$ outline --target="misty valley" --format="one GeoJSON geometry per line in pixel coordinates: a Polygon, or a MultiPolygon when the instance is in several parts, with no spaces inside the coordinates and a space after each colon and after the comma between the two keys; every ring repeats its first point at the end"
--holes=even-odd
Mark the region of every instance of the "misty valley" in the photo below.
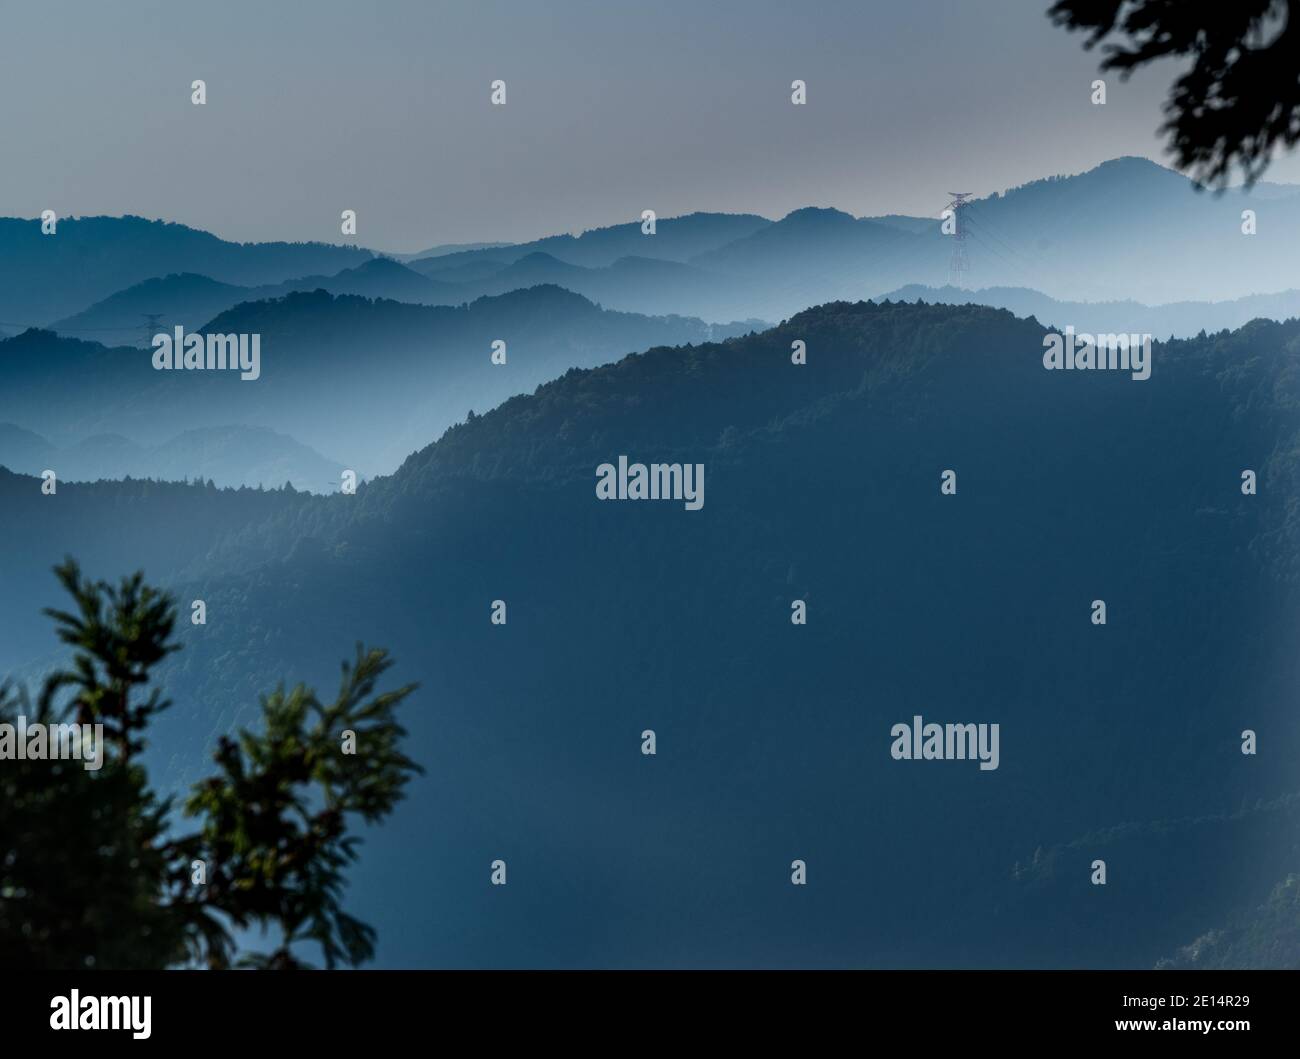
{"type": "MultiPolygon", "coordinates": [[[[84,1046],[127,1035],[180,1045],[217,1009],[214,1043],[302,1008],[300,1051],[329,1029],[335,1052],[414,1011],[509,1003],[543,1033],[494,977],[171,975],[169,970],[839,970],[860,972],[864,1013],[992,1026],[1008,1042],[1160,1030],[1216,1035],[1287,1016],[1276,977],[1232,975],[1300,966],[1300,273],[1300,104],[1289,5],[1092,4],[735,5],[411,4],[161,5],[148,10],[53,0],[0,12],[0,100],[10,100],[0,241],[0,970],[18,971],[7,1017],[84,1046]],[[977,977],[995,970],[1088,971],[1078,976],[977,977]],[[893,970],[947,970],[918,988],[893,970]]],[[[793,976],[746,980],[763,1008],[799,1010],[793,976]]]]}

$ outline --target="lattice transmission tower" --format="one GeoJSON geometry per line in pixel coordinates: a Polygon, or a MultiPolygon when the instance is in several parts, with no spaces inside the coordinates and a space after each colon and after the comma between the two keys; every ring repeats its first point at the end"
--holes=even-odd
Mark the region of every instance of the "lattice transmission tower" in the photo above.
{"type": "Polygon", "coordinates": [[[146,347],[151,346],[154,336],[158,333],[159,323],[164,314],[158,313],[150,313],[146,314],[140,314],[145,318],[146,322],[142,327],[143,331],[144,343],[146,347]]]}
{"type": "Polygon", "coordinates": [[[949,285],[963,289],[968,281],[969,263],[966,245],[967,232],[963,215],[967,199],[972,193],[962,193],[948,192],[952,199],[945,210],[952,210],[953,220],[953,230],[949,237],[953,239],[953,247],[950,259],[948,281],[949,285]]]}

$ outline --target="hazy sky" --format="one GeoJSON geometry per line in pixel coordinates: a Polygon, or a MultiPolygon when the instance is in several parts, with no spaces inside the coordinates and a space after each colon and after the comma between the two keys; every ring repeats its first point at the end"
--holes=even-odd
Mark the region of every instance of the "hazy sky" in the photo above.
{"type": "MultiPolygon", "coordinates": [[[[841,2],[837,0],[661,0],[636,4],[614,0],[368,0],[356,3],[253,0],[134,2],[31,0],[0,5],[0,214],[33,217],[50,207],[61,216],[130,213],[184,222],[235,240],[341,240],[339,213],[358,211],[358,242],[379,249],[410,252],[441,242],[520,239],[634,220],[648,207],[664,217],[696,210],[751,211],[774,217],[805,205],[835,206],[858,215],[894,212],[935,215],[951,189],[986,193],[1047,175],[1082,171],[1107,158],[1134,153],[1166,161],[1155,131],[1172,67],[1144,73],[1125,85],[1110,77],[1107,106],[1088,102],[1099,57],[1045,18],[1048,0],[841,2]],[[488,85],[499,78],[507,82],[507,106],[491,106],[488,85]],[[191,105],[190,84],[197,77],[207,82],[207,106],[191,105]],[[808,105],[792,106],[789,83],[807,81],[808,105]]],[[[1295,155],[1270,170],[1269,180],[1300,180],[1300,160],[1295,155]]]]}

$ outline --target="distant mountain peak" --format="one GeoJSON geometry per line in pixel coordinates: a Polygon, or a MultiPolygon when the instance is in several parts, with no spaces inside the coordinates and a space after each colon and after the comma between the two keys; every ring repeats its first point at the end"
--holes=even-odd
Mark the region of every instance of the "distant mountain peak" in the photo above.
{"type": "Polygon", "coordinates": [[[1165,172],[1176,172],[1145,156],[1125,155],[1103,161],[1091,171],[1116,169],[1147,170],[1157,170],[1165,172]]]}
{"type": "Polygon", "coordinates": [[[522,265],[561,265],[566,264],[553,255],[543,251],[533,251],[519,258],[512,267],[516,267],[522,265]]]}
{"type": "Polygon", "coordinates": [[[1180,184],[1193,183],[1189,178],[1146,157],[1128,155],[1105,160],[1089,169],[1074,174],[1060,174],[1034,180],[1008,189],[1001,193],[995,192],[989,197],[1009,199],[1027,192],[1031,193],[1068,183],[1078,187],[1108,185],[1118,182],[1131,182],[1139,181],[1149,186],[1157,183],[1180,184]]]}
{"type": "Polygon", "coordinates": [[[818,224],[823,225],[856,223],[856,218],[852,215],[836,208],[808,206],[794,210],[787,214],[779,223],[783,225],[811,225],[818,224]]]}
{"type": "Polygon", "coordinates": [[[504,306],[532,304],[565,305],[579,308],[595,310],[595,305],[588,298],[553,283],[544,283],[521,288],[496,295],[484,295],[474,300],[470,305],[482,307],[489,305],[504,306]]]}
{"type": "Polygon", "coordinates": [[[385,274],[398,275],[402,274],[419,275],[407,266],[391,258],[382,256],[378,256],[357,266],[342,270],[339,275],[360,273],[385,274]]]}

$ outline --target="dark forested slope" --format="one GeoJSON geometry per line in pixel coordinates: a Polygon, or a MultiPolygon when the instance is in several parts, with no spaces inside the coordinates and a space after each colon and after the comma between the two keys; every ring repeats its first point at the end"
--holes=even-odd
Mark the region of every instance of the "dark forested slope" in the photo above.
{"type": "MultiPolygon", "coordinates": [[[[35,479],[0,477],[2,532],[21,541],[22,571],[37,570],[62,549],[85,554],[96,574],[141,566],[208,605],[209,625],[186,628],[168,688],[176,700],[154,747],[180,782],[214,734],[249,718],[270,678],[324,680],[354,639],[386,644],[422,691],[411,712],[412,752],[428,769],[406,809],[377,836],[355,885],[360,911],[379,928],[381,962],[420,965],[800,964],[823,965],[1150,965],[1264,902],[1296,867],[1293,761],[1300,744],[1294,710],[1300,323],[1255,322],[1239,331],[1156,345],[1150,380],[1118,372],[1045,372],[1040,326],[985,307],[832,303],[760,335],[639,354],[593,370],[577,370],[453,429],[356,495],[323,498],[104,485],[41,497],[35,479]],[[919,716],[938,722],[1000,724],[1000,766],[891,758],[891,726],[919,716]],[[705,503],[597,500],[596,467],[619,458],[704,464],[705,503]],[[488,862],[510,862],[508,892],[485,885],[488,862]],[[789,885],[793,859],[808,862],[809,887],[789,885]],[[1242,495],[1242,470],[1258,472],[1259,495],[1242,495]],[[1108,861],[1107,886],[1088,882],[1097,858],[1108,861]],[[1259,754],[1240,753],[1245,728],[1258,732],[1259,754]],[[507,603],[508,624],[490,623],[493,600],[507,603]],[[942,471],[957,472],[957,494],[940,493],[942,471]],[[806,601],[807,625],[791,624],[792,601],[806,601]],[[640,754],[645,729],[657,733],[657,755],[640,754]],[[806,342],[808,364],[791,364],[792,342],[806,342]],[[1107,624],[1090,620],[1097,599],[1107,602],[1107,624]]],[[[7,622],[46,601],[22,572],[23,593],[2,603],[7,622]]]]}

